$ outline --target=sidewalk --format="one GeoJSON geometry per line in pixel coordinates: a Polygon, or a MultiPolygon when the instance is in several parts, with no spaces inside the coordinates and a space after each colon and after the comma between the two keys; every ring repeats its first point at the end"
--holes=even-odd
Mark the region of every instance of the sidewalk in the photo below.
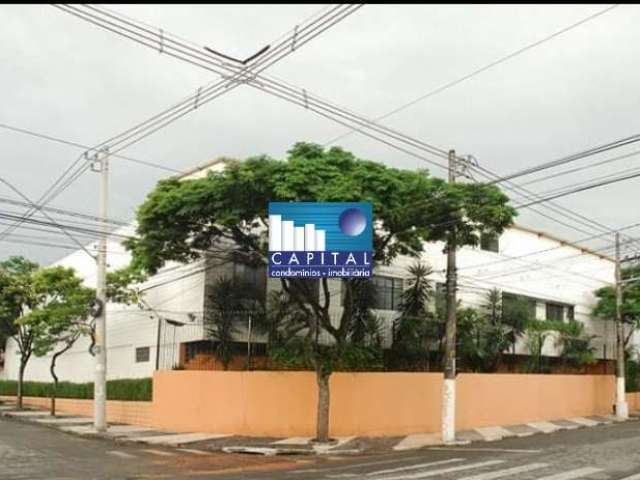
{"type": "MultiPolygon", "coordinates": [[[[26,409],[19,412],[13,404],[0,404],[0,415],[22,421],[38,424],[73,434],[111,439],[116,442],[133,442],[165,447],[187,449],[192,453],[205,453],[213,451],[222,451],[230,453],[251,453],[267,455],[316,454],[349,454],[370,453],[393,450],[397,451],[410,450],[443,445],[438,433],[417,433],[399,437],[368,438],[364,437],[340,437],[328,444],[315,444],[310,437],[272,438],[241,437],[228,434],[202,433],[181,433],[158,430],[150,427],[118,424],[112,424],[104,434],[94,431],[91,418],[66,415],[51,417],[47,410],[26,409]]],[[[475,442],[489,442],[511,437],[520,437],[581,428],[589,428],[611,423],[638,420],[638,413],[634,413],[628,420],[620,420],[612,415],[567,418],[518,425],[487,427],[457,432],[457,443],[464,444],[475,442]]]]}

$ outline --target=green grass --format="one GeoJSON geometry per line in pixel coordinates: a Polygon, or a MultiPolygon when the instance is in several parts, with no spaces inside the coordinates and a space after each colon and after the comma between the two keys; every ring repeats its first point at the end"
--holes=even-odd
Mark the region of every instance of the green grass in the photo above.
{"type": "MultiPolygon", "coordinates": [[[[141,379],[125,379],[111,380],[107,382],[107,400],[113,400],[140,401],[152,401],[152,378],[143,378],[141,379]]],[[[82,383],[60,382],[58,385],[57,398],[93,399],[93,383],[82,383]]],[[[51,393],[52,383],[44,382],[30,382],[28,381],[23,383],[23,395],[34,397],[49,397],[51,393]]],[[[17,382],[12,380],[0,380],[0,395],[16,395],[17,391],[17,382]]]]}

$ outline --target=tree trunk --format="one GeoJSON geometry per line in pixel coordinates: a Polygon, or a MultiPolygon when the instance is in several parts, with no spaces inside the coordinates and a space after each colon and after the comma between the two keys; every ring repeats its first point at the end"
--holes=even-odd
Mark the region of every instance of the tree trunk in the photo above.
{"type": "Polygon", "coordinates": [[[50,415],[55,417],[56,413],[56,400],[57,394],[58,378],[55,372],[55,368],[57,357],[60,355],[57,353],[53,355],[50,366],[50,373],[53,379],[53,386],[51,394],[50,415]]]}
{"type": "Polygon", "coordinates": [[[17,408],[22,411],[23,405],[23,386],[24,372],[26,367],[26,363],[21,359],[20,363],[18,380],[17,391],[17,408]]]}
{"type": "Polygon", "coordinates": [[[324,374],[318,369],[316,370],[318,389],[317,420],[317,428],[316,441],[321,442],[329,442],[329,420],[330,400],[329,375],[324,374]]]}
{"type": "Polygon", "coordinates": [[[51,395],[51,404],[50,413],[51,417],[56,415],[56,403],[57,391],[58,381],[59,380],[55,379],[53,385],[53,387],[51,395]]]}

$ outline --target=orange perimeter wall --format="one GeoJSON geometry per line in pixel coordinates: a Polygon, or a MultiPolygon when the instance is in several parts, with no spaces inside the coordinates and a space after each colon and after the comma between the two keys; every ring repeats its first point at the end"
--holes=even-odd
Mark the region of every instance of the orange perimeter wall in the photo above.
{"type": "Polygon", "coordinates": [[[536,421],[582,416],[611,414],[615,391],[615,377],[607,375],[577,375],[493,374],[460,374],[457,383],[457,411],[456,428],[462,430],[486,426],[511,425],[536,421]]]}
{"type": "MultiPolygon", "coordinates": [[[[152,423],[157,427],[176,431],[226,433],[251,436],[313,436],[315,432],[316,400],[317,389],[313,372],[161,371],[154,375],[152,423]]],[[[601,375],[528,375],[506,374],[460,374],[457,383],[457,429],[462,430],[484,426],[505,425],[578,416],[611,414],[615,388],[614,376],[601,375]]],[[[335,436],[370,436],[401,435],[420,432],[438,432],[440,428],[442,373],[337,373],[331,376],[331,434],[335,436]]]]}
{"type": "Polygon", "coordinates": [[[627,393],[626,396],[626,400],[628,404],[629,411],[636,411],[640,409],[640,392],[635,392],[633,393],[627,393]]]}

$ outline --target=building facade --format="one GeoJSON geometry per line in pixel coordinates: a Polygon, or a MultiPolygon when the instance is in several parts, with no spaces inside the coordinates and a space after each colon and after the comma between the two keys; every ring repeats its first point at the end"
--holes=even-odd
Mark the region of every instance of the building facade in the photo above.
{"type": "MultiPolygon", "coordinates": [[[[614,278],[614,262],[605,256],[538,231],[519,226],[507,229],[499,238],[483,237],[479,247],[465,247],[458,250],[458,298],[463,306],[477,307],[484,304],[488,291],[497,287],[505,298],[521,298],[530,303],[532,313],[538,320],[577,321],[584,324],[588,333],[595,335],[596,359],[615,359],[615,331],[612,321],[593,318],[591,312],[596,300],[592,292],[612,283],[614,278]]],[[[209,256],[191,264],[169,264],[139,287],[144,293],[144,305],[107,304],[107,379],[149,377],[156,368],[188,367],[199,359],[199,368],[203,368],[202,358],[210,351],[211,342],[204,319],[208,306],[208,291],[219,277],[239,278],[263,285],[267,291],[278,287],[278,280],[268,280],[266,269],[253,269],[233,261],[209,256]]],[[[397,317],[402,291],[408,284],[408,268],[418,259],[400,256],[390,266],[374,266],[375,303],[374,312],[382,321],[383,347],[390,347],[393,321],[397,317]]],[[[90,340],[83,338],[58,359],[57,370],[60,380],[76,382],[93,381],[94,361],[89,352],[90,340]]],[[[264,349],[265,337],[255,333],[250,316],[243,316],[236,330],[238,358],[260,356],[264,349]]],[[[444,287],[446,262],[443,243],[426,243],[420,260],[433,268],[432,281],[439,288],[444,287]]],[[[95,287],[95,262],[79,249],[54,264],[73,267],[89,286],[95,287]]],[[[0,370],[0,378],[17,379],[19,360],[16,344],[9,339],[4,352],[4,364],[0,370]]],[[[35,381],[50,381],[49,368],[50,357],[31,357],[24,378],[35,381]]],[[[128,264],[130,256],[112,236],[108,244],[108,269],[115,270],[128,264]]],[[[333,313],[336,317],[340,314],[341,279],[329,279],[333,313]]],[[[193,170],[186,178],[199,178],[208,170],[224,168],[224,161],[217,160],[193,170]]],[[[552,357],[559,354],[552,337],[545,344],[542,354],[552,357]]],[[[527,354],[526,340],[521,338],[516,345],[515,354],[527,354]]],[[[204,368],[220,368],[210,354],[204,368]]],[[[116,232],[123,235],[132,235],[135,230],[133,225],[116,232]]],[[[246,361],[236,361],[231,368],[244,368],[246,361]]],[[[252,365],[259,368],[259,362],[252,365]]]]}

